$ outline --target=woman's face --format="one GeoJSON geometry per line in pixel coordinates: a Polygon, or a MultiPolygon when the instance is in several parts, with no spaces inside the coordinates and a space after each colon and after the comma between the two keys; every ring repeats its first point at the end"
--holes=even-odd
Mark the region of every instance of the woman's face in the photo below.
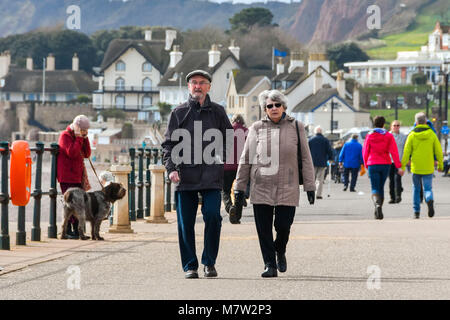
{"type": "Polygon", "coordinates": [[[268,116],[272,121],[276,123],[279,122],[285,109],[283,105],[279,102],[274,101],[269,98],[266,101],[266,107],[265,111],[268,116]]]}

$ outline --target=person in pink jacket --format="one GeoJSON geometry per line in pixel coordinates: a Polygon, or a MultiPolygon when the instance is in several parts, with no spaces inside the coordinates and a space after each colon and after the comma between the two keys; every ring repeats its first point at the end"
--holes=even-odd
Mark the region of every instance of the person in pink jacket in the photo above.
{"type": "Polygon", "coordinates": [[[401,164],[396,143],[393,135],[384,129],[385,122],[385,118],[381,116],[376,116],[374,119],[374,123],[375,129],[369,134],[366,137],[363,148],[363,158],[365,167],[368,168],[368,172],[371,183],[371,188],[372,198],[375,208],[374,214],[376,219],[383,219],[382,207],[384,200],[384,185],[388,175],[392,161],[393,161],[396,168],[398,168],[398,174],[403,176],[404,172],[401,168],[401,164]]]}

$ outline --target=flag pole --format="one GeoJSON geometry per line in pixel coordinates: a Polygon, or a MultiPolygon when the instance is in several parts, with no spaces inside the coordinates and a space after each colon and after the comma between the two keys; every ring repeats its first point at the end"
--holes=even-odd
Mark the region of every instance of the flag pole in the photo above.
{"type": "Polygon", "coordinates": [[[272,47],[272,70],[274,70],[274,47],[272,47]]]}

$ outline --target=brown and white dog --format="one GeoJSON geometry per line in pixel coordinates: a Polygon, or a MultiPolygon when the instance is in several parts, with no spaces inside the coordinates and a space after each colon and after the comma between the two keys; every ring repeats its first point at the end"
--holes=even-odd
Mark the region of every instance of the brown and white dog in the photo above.
{"type": "Polygon", "coordinates": [[[83,227],[86,221],[90,221],[91,224],[92,240],[105,240],[99,234],[101,222],[109,215],[112,203],[124,197],[126,193],[126,189],[119,183],[111,182],[101,191],[86,192],[80,188],[69,188],[64,194],[64,221],[62,229],[61,239],[67,239],[66,232],[68,221],[72,215],[79,220],[78,231],[81,240],[86,240],[90,238],[84,235],[83,227]]]}

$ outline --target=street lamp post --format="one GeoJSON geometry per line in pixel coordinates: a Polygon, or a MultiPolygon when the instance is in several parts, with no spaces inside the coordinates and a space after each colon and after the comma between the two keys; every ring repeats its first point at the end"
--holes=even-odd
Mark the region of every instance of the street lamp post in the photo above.
{"type": "Polygon", "coordinates": [[[330,127],[331,135],[333,135],[333,128],[334,126],[333,124],[334,120],[333,122],[334,118],[333,120],[334,110],[334,104],[335,104],[332,98],[331,103],[331,116],[330,125],[331,125],[330,127]]]}

